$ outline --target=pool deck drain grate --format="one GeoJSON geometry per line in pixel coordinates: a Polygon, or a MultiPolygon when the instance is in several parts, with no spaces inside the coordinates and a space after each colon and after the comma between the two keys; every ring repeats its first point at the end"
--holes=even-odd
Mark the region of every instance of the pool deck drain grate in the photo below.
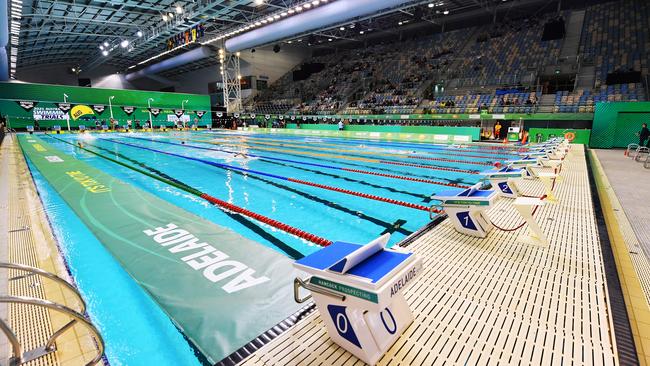
{"type": "MultiPolygon", "coordinates": [[[[423,258],[424,272],[405,293],[416,319],[377,364],[382,365],[467,364],[567,364],[618,365],[618,361],[598,230],[592,200],[584,149],[581,145],[575,145],[570,152],[555,191],[560,202],[543,206],[535,217],[551,242],[548,247],[530,245],[519,242],[519,237],[525,233],[525,229],[515,232],[492,231],[485,240],[458,234],[447,219],[407,247],[423,258]]],[[[314,312],[275,340],[263,347],[244,361],[244,365],[359,365],[363,363],[330,340],[318,312],[314,312]]],[[[502,199],[489,211],[495,223],[503,227],[513,227],[522,220],[511,205],[512,200],[502,199]]],[[[521,186],[526,194],[542,195],[541,183],[526,180],[521,186]]]]}

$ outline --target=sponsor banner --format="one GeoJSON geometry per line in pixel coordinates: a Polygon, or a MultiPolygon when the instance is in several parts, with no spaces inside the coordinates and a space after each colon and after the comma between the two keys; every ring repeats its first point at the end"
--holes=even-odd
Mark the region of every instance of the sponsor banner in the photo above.
{"type": "Polygon", "coordinates": [[[161,113],[161,109],[159,108],[148,108],[148,111],[155,117],[156,117],[161,113]]]}
{"type": "Polygon", "coordinates": [[[184,115],[185,111],[182,109],[176,109],[172,111],[174,112],[174,114],[179,118],[184,115]]]}
{"type": "Polygon", "coordinates": [[[215,364],[300,309],[293,299],[293,279],[302,275],[291,266],[293,261],[278,252],[244,237],[228,228],[220,226],[74,158],[45,142],[51,139],[20,135],[19,140],[25,154],[53,188],[126,271],[161,307],[183,333],[206,357],[209,364],[215,364]],[[36,140],[36,144],[28,143],[27,139],[36,140]]]}
{"type": "Polygon", "coordinates": [[[217,117],[221,118],[222,116],[223,118],[223,113],[222,112],[218,112],[216,113],[217,117]]]}
{"type": "Polygon", "coordinates": [[[252,113],[251,112],[250,117],[251,119],[255,119],[256,118],[256,114],[252,113]]]}
{"type": "Polygon", "coordinates": [[[180,117],[175,114],[168,114],[167,116],[167,120],[168,122],[172,122],[176,124],[180,122],[182,123],[186,123],[190,122],[190,116],[188,115],[181,115],[180,117]]]}
{"type": "Polygon", "coordinates": [[[105,106],[103,105],[93,105],[92,107],[93,111],[99,115],[101,115],[105,110],[105,106]]]}
{"type": "Polygon", "coordinates": [[[263,117],[268,120],[272,117],[268,114],[263,117]]]}
{"type": "Polygon", "coordinates": [[[492,114],[492,118],[495,119],[501,119],[501,120],[505,119],[505,114],[492,114]]]}
{"type": "Polygon", "coordinates": [[[71,110],[71,104],[69,103],[56,103],[57,108],[63,112],[66,113],[71,110]]]}
{"type": "Polygon", "coordinates": [[[234,115],[234,118],[239,118],[240,116],[240,114],[238,113],[234,113],[233,117],[234,115]]]}
{"type": "Polygon", "coordinates": [[[16,103],[26,111],[29,111],[33,109],[37,104],[37,102],[31,101],[16,101],[16,103]]]}
{"type": "Polygon", "coordinates": [[[35,107],[33,110],[33,116],[34,120],[44,121],[51,120],[65,120],[67,114],[62,111],[57,107],[35,107]]]}
{"type": "Polygon", "coordinates": [[[207,111],[195,111],[195,115],[200,118],[204,117],[203,116],[206,112],[207,111]]]}
{"type": "Polygon", "coordinates": [[[481,119],[481,115],[479,114],[469,114],[469,119],[481,119]]]}
{"type": "Polygon", "coordinates": [[[82,116],[87,115],[94,115],[94,114],[93,110],[89,107],[85,105],[76,105],[71,109],[70,114],[73,120],[76,120],[82,116]]]}
{"type": "Polygon", "coordinates": [[[136,108],[131,106],[121,106],[122,110],[129,116],[135,112],[136,108]]]}

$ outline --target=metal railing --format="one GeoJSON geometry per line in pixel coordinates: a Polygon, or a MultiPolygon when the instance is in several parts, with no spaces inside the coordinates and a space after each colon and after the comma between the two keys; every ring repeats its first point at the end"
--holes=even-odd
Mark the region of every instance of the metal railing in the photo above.
{"type": "Polygon", "coordinates": [[[48,339],[45,345],[27,351],[23,351],[23,347],[15,333],[7,323],[2,319],[0,319],[0,329],[8,339],[12,350],[12,354],[8,364],[11,366],[18,366],[42,357],[56,351],[56,342],[59,337],[78,323],[87,327],[95,338],[98,349],[98,353],[86,366],[95,365],[100,361],[104,353],[105,345],[100,333],[96,327],[85,317],[86,304],[75,287],[63,279],[49,272],[33,267],[14,263],[0,262],[0,268],[11,269],[27,272],[27,274],[9,278],[9,282],[22,279],[33,276],[39,276],[47,278],[63,286],[73,292],[79,303],[79,311],[74,310],[66,306],[47,300],[37,298],[21,296],[0,296],[0,303],[20,304],[41,307],[65,314],[72,319],[53,333],[48,339]]]}

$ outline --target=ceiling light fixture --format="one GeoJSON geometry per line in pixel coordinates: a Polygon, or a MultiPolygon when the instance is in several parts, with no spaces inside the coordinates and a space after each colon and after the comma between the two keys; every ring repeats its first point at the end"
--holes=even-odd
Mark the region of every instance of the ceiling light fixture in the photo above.
{"type": "Polygon", "coordinates": [[[179,5],[177,5],[175,9],[176,13],[178,14],[182,14],[183,12],[183,10],[181,6],[179,5]]]}
{"type": "Polygon", "coordinates": [[[103,50],[105,51],[102,51],[102,55],[104,56],[108,56],[109,52],[107,50],[103,50]]]}
{"type": "Polygon", "coordinates": [[[129,45],[129,41],[127,40],[123,40],[120,42],[120,46],[123,48],[125,48],[129,45]]]}
{"type": "Polygon", "coordinates": [[[136,36],[137,34],[137,37],[141,38],[143,36],[143,32],[141,31],[137,31],[136,36]]]}

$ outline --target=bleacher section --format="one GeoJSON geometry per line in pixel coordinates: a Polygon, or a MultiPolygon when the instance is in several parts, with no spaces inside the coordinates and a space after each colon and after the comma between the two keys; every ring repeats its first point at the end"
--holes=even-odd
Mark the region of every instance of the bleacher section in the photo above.
{"type": "Polygon", "coordinates": [[[648,33],[650,28],[650,14],[648,1],[628,0],[624,0],[594,5],[587,8],[580,49],[584,57],[593,59],[596,67],[596,81],[595,86],[598,88],[605,83],[608,74],[617,71],[639,71],[644,75],[648,75],[648,67],[650,46],[648,33]]]}
{"type": "Polygon", "coordinates": [[[325,63],[325,68],[304,80],[293,82],[291,71],[272,85],[248,110],[260,113],[325,114],[400,114],[423,113],[533,113],[537,111],[563,113],[593,113],[595,103],[606,101],[644,101],[648,98],[646,87],[650,54],[650,6],[648,1],[623,0],[592,5],[586,9],[579,54],[581,62],[594,62],[596,77],[592,86],[590,80],[575,90],[560,90],[542,98],[541,87],[536,85],[538,78],[547,67],[557,65],[563,40],[541,41],[545,21],[560,17],[569,18],[571,13],[567,11],[549,15],[539,20],[527,19],[510,20],[496,26],[467,28],[393,43],[376,45],[361,50],[345,51],[313,58],[310,62],[325,63]],[[616,72],[636,71],[641,73],[641,81],[606,84],[608,74],[616,72]],[[432,92],[432,82],[446,79],[452,86],[442,94],[432,92]],[[496,91],[504,87],[518,89],[504,94],[496,91]]]}

